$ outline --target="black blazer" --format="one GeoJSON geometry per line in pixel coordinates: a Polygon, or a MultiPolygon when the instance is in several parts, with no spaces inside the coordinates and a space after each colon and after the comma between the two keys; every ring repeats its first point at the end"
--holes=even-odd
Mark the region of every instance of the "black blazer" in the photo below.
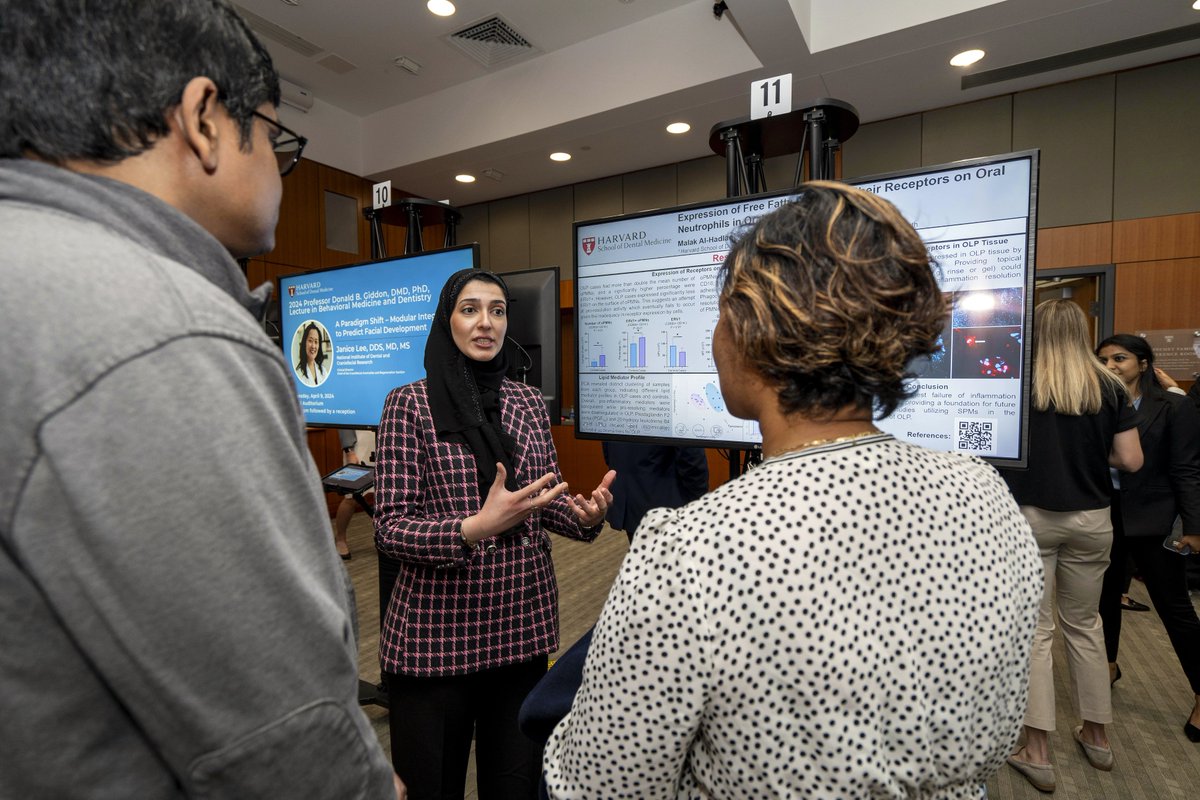
{"type": "Polygon", "coordinates": [[[1176,515],[1182,516],[1184,533],[1200,534],[1200,413],[1187,397],[1156,388],[1144,394],[1139,408],[1142,420],[1138,427],[1145,464],[1135,473],[1120,472],[1122,519],[1127,536],[1165,536],[1171,531],[1176,515]]]}
{"type": "Polygon", "coordinates": [[[604,457],[608,466],[618,472],[611,488],[613,499],[605,518],[614,529],[623,530],[632,536],[648,510],[659,507],[678,508],[704,495],[708,489],[708,466],[705,451],[701,448],[638,444],[623,442],[602,442],[604,457]]]}

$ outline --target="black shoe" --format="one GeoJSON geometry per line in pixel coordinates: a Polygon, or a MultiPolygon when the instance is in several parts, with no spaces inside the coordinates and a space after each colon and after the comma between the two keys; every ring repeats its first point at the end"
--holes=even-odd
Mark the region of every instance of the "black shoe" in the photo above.
{"type": "Polygon", "coordinates": [[[1122,600],[1120,604],[1123,611],[1147,612],[1150,611],[1150,607],[1131,598],[1122,600]]]}
{"type": "Polygon", "coordinates": [[[1119,664],[1116,667],[1115,673],[1112,677],[1110,681],[1110,686],[1112,685],[1122,677],[1122,673],[1119,664]]]}
{"type": "Polygon", "coordinates": [[[1200,728],[1191,724],[1190,721],[1184,724],[1184,733],[1191,742],[1200,743],[1200,728]]]}

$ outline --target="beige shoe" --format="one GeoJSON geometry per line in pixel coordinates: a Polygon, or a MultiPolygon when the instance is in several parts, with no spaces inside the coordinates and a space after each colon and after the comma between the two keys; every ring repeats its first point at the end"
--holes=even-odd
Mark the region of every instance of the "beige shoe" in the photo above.
{"type": "Polygon", "coordinates": [[[1073,733],[1075,741],[1080,745],[1088,761],[1094,768],[1104,771],[1111,771],[1114,766],[1114,756],[1110,747],[1102,747],[1085,742],[1081,737],[1082,726],[1077,726],[1073,733]]]}
{"type": "Polygon", "coordinates": [[[1024,748],[1020,747],[1007,759],[1007,763],[1022,775],[1033,786],[1040,791],[1046,793],[1054,793],[1056,786],[1054,768],[1052,764],[1039,765],[1022,760],[1016,757],[1024,748]]]}

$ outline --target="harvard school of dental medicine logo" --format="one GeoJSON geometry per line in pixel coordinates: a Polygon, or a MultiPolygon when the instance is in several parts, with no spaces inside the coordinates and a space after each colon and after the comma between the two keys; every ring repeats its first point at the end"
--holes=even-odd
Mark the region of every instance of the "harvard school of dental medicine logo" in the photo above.
{"type": "Polygon", "coordinates": [[[289,296],[294,297],[296,293],[296,287],[294,286],[289,286],[288,288],[288,292],[289,296]]]}
{"type": "Polygon", "coordinates": [[[596,237],[585,237],[582,241],[582,246],[586,255],[591,255],[595,249],[596,245],[596,237]]]}

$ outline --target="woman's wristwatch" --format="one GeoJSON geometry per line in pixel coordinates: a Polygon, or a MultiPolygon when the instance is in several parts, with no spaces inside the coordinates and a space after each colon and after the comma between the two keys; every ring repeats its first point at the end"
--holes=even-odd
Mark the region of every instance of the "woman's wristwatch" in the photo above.
{"type": "Polygon", "coordinates": [[[470,541],[462,530],[460,521],[459,535],[462,546],[469,552],[473,552],[478,548],[478,544],[470,541]]]}

